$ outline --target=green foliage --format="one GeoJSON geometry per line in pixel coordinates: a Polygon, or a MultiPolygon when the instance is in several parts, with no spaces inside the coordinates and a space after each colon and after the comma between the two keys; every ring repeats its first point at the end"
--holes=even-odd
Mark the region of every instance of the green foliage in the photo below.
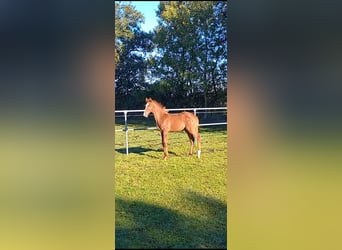
{"type": "Polygon", "coordinates": [[[116,241],[116,248],[157,248],[161,249],[172,248],[226,248],[227,240],[227,207],[226,203],[227,191],[227,135],[225,127],[221,129],[211,129],[201,128],[203,147],[201,160],[195,156],[187,157],[189,143],[186,134],[182,132],[169,134],[169,145],[170,157],[166,160],[162,159],[162,149],[159,131],[129,131],[130,154],[126,157],[124,146],[124,132],[115,133],[115,173],[116,213],[115,217],[116,241]]]}
{"type": "Polygon", "coordinates": [[[202,1],[198,2],[184,1],[180,2],[170,1],[162,1],[159,7],[158,15],[159,19],[159,25],[157,29],[155,40],[161,56],[155,62],[153,66],[154,70],[160,74],[162,79],[166,79],[173,82],[172,96],[177,98],[184,95],[191,96],[190,100],[194,101],[196,95],[201,94],[204,98],[201,106],[216,105],[226,105],[226,95],[220,93],[226,93],[227,73],[227,37],[226,24],[227,20],[226,13],[226,2],[218,1],[202,1]]]}
{"type": "Polygon", "coordinates": [[[120,62],[117,66],[115,83],[116,91],[116,109],[142,108],[144,97],[150,96],[173,108],[195,106],[199,107],[220,106],[225,106],[227,98],[227,11],[227,2],[223,1],[161,1],[157,13],[159,24],[154,33],[146,34],[140,30],[139,25],[144,18],[131,7],[116,4],[116,21],[115,25],[116,41],[116,49],[121,58],[120,62]]]}
{"type": "Polygon", "coordinates": [[[122,52],[124,47],[124,44],[131,39],[134,38],[136,32],[140,31],[140,25],[144,20],[143,15],[135,9],[132,5],[128,4],[128,5],[115,2],[115,62],[117,63],[122,52]]]}
{"type": "Polygon", "coordinates": [[[142,102],[146,96],[141,96],[140,93],[146,90],[147,84],[145,80],[145,76],[147,71],[147,66],[146,53],[152,49],[153,45],[151,41],[151,35],[141,31],[136,33],[134,38],[125,43],[125,47],[121,54],[121,59],[116,68],[116,78],[115,82],[116,86],[116,108],[119,109],[135,108],[137,105],[137,101],[142,102]]]}
{"type": "Polygon", "coordinates": [[[147,62],[146,53],[152,50],[153,46],[151,39],[152,39],[152,35],[142,31],[140,28],[140,23],[144,20],[143,16],[130,5],[122,5],[116,4],[115,14],[116,12],[115,29],[117,54],[121,59],[116,61],[115,84],[116,92],[116,109],[121,109],[134,108],[138,105],[137,101],[144,100],[145,96],[141,93],[146,89],[147,85],[145,78],[147,67],[147,62]]]}

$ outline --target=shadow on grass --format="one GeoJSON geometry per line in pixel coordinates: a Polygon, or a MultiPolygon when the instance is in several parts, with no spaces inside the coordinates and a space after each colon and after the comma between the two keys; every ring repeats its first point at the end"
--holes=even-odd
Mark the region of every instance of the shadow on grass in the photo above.
{"type": "MultiPolygon", "coordinates": [[[[164,151],[161,149],[155,149],[140,147],[129,147],[128,152],[129,150],[129,154],[133,154],[144,155],[151,156],[144,153],[148,152],[160,152],[162,153],[164,151]]],[[[126,154],[126,148],[119,148],[117,149],[114,150],[122,154],[126,154]]],[[[176,155],[176,153],[169,151],[169,154],[176,155]]],[[[161,155],[162,158],[162,154],[161,155]]]]}
{"type": "Polygon", "coordinates": [[[227,249],[227,221],[226,219],[227,209],[225,204],[215,199],[206,197],[196,193],[189,193],[184,197],[188,201],[187,206],[195,206],[194,209],[199,209],[200,213],[197,213],[197,217],[187,216],[167,208],[149,204],[139,201],[132,201],[116,198],[116,214],[115,218],[116,224],[115,229],[115,249],[130,249],[141,248],[158,249],[175,248],[179,249],[190,248],[204,248],[227,249]]]}

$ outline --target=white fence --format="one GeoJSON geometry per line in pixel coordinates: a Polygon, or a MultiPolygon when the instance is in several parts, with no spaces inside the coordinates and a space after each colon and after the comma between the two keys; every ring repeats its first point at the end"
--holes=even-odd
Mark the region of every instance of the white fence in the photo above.
{"type": "MultiPolygon", "coordinates": [[[[126,154],[127,156],[129,152],[128,139],[128,133],[129,131],[138,130],[154,130],[158,128],[154,127],[150,127],[130,128],[128,126],[128,113],[142,113],[141,116],[143,115],[144,110],[117,110],[119,111],[115,111],[115,114],[123,113],[124,115],[124,128],[120,129],[116,129],[115,132],[125,132],[125,140],[126,154]]],[[[169,111],[193,111],[196,116],[197,112],[198,111],[204,111],[219,110],[226,111],[228,107],[216,107],[214,108],[190,108],[170,109],[166,109],[169,111]]],[[[212,126],[223,125],[227,125],[227,122],[216,122],[214,123],[200,123],[199,126],[212,126]]]]}

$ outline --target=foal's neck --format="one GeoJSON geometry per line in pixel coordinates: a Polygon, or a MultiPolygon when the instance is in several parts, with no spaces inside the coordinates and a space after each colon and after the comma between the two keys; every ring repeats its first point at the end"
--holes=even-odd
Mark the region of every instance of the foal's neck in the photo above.
{"type": "Polygon", "coordinates": [[[153,113],[156,123],[159,125],[159,123],[161,120],[163,115],[167,114],[167,112],[164,107],[158,107],[160,106],[156,107],[154,112],[153,113]]]}

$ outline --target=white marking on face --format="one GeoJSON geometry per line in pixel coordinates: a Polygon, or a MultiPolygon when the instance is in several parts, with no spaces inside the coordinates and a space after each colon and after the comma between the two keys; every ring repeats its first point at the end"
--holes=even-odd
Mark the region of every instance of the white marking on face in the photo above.
{"type": "Polygon", "coordinates": [[[143,115],[144,117],[148,117],[147,112],[146,114],[146,110],[149,105],[149,103],[146,103],[145,108],[144,114],[143,115]]]}

